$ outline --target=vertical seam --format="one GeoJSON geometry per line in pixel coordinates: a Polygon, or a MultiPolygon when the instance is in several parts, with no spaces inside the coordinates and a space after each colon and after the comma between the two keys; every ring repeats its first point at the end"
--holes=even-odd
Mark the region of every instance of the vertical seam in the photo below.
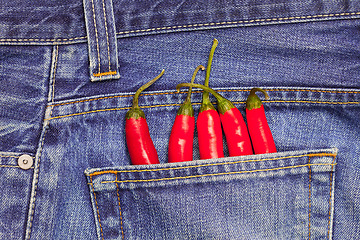
{"type": "MultiPolygon", "coordinates": [[[[55,94],[55,82],[56,76],[55,78],[57,66],[58,60],[58,56],[59,48],[57,44],[56,46],[55,53],[56,51],[55,60],[54,69],[52,79],[52,96],[51,100],[52,104],[54,104],[55,94]]],[[[53,107],[51,108],[51,112],[52,114],[53,107]]],[[[50,116],[52,115],[51,113],[50,116]]]]}
{"type": "Polygon", "coordinates": [[[107,24],[107,20],[106,13],[105,4],[104,0],[102,0],[103,10],[104,16],[105,28],[107,43],[107,49],[108,57],[109,69],[109,73],[111,70],[111,64],[110,55],[109,40],[108,31],[107,24]]]}
{"type": "Polygon", "coordinates": [[[96,22],[95,9],[93,0],[90,0],[92,5],[93,17],[95,33],[96,42],[97,48],[98,64],[99,68],[98,66],[98,73],[102,72],[101,71],[100,53],[98,38],[98,34],[96,22]]]}
{"type": "Polygon", "coordinates": [[[119,207],[120,219],[120,225],[122,237],[122,239],[126,239],[124,237],[123,222],[122,212],[120,199],[119,188],[117,181],[117,173],[115,173],[116,177],[116,181],[117,195],[119,207]]]}
{"type": "Polygon", "coordinates": [[[327,239],[330,239],[330,230],[331,218],[332,200],[332,192],[333,184],[332,186],[333,180],[332,181],[333,177],[333,171],[334,165],[333,165],[335,161],[335,157],[334,155],[331,168],[330,177],[330,186],[329,203],[329,209],[328,216],[329,214],[328,224],[327,239]]]}
{"type": "MultiPolygon", "coordinates": [[[[32,205],[30,202],[29,216],[28,221],[29,221],[27,229],[25,235],[25,239],[30,239],[33,224],[35,208],[36,194],[39,179],[39,175],[40,165],[46,135],[48,130],[49,118],[45,118],[44,121],[43,127],[44,131],[40,144],[38,151],[38,158],[37,156],[38,161],[37,165],[34,170],[34,175],[33,192],[31,197],[32,205]]],[[[49,87],[49,91],[53,91],[51,93],[51,101],[54,102],[54,94],[55,84],[56,72],[58,60],[58,46],[57,44],[53,54],[54,58],[53,73],[51,77],[50,75],[50,81],[52,81],[52,88],[49,87]]],[[[49,115],[51,119],[51,116],[53,108],[51,108],[49,115]]],[[[50,92],[49,95],[50,97],[50,92]]]]}
{"type": "Polygon", "coordinates": [[[309,235],[308,233],[309,240],[311,239],[311,194],[312,196],[311,187],[311,164],[310,166],[311,161],[311,157],[309,155],[309,162],[308,160],[309,168],[309,208],[308,219],[309,223],[308,225],[309,235]]]}
{"type": "Polygon", "coordinates": [[[90,177],[90,181],[92,188],[93,195],[94,197],[94,201],[96,206],[96,210],[98,218],[99,226],[100,228],[101,238],[104,240],[104,237],[102,228],[100,218],[100,213],[98,205],[95,191],[93,183],[92,178],[93,177],[89,176],[90,177]]]}

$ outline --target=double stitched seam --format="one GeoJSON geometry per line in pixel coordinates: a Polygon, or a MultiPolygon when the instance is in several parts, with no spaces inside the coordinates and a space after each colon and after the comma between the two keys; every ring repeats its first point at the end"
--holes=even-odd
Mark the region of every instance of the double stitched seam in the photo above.
{"type": "MultiPolygon", "coordinates": [[[[334,165],[332,165],[330,175],[330,186],[329,203],[329,211],[328,216],[329,214],[328,224],[327,239],[330,239],[331,216],[332,208],[332,189],[334,186],[332,185],[333,181],[333,173],[334,165]]],[[[335,155],[333,158],[332,164],[334,164],[335,160],[335,155]]]]}
{"type": "Polygon", "coordinates": [[[186,169],[202,167],[215,166],[231,165],[235,164],[244,163],[261,162],[278,160],[283,159],[295,158],[308,157],[323,157],[330,156],[334,157],[337,155],[333,153],[311,153],[309,154],[300,155],[294,156],[289,156],[273,158],[263,159],[259,159],[247,160],[245,161],[241,160],[233,162],[215,163],[204,164],[192,166],[177,167],[167,168],[152,169],[134,170],[119,170],[121,171],[114,170],[110,170],[106,171],[96,172],[89,174],[89,176],[93,176],[98,175],[110,173],[122,173],[143,172],[151,172],[160,171],[175,170],[186,169]]]}
{"type": "MultiPolygon", "coordinates": [[[[345,93],[354,94],[360,94],[360,91],[333,91],[329,90],[329,91],[325,90],[297,89],[265,89],[266,91],[287,92],[298,92],[296,91],[303,92],[309,92],[330,93],[340,93],[347,94],[345,93]]],[[[54,104],[54,106],[59,106],[78,103],[93,101],[100,100],[116,98],[122,98],[133,97],[133,93],[132,95],[122,95],[114,96],[102,97],[90,99],[75,101],[64,103],[54,104]]],[[[162,95],[181,94],[187,94],[187,92],[179,92],[181,93],[173,92],[164,92],[160,93],[144,93],[139,96],[151,96],[162,95]]],[[[237,89],[230,89],[228,90],[215,90],[218,92],[250,92],[250,88],[249,90],[237,89]]],[[[204,92],[200,90],[198,91],[191,91],[194,93],[200,93],[204,92]]],[[[360,102],[356,102],[354,103],[358,103],[360,102]]]]}
{"type": "MultiPolygon", "coordinates": [[[[35,168],[34,177],[34,189],[33,191],[34,193],[32,197],[32,204],[30,204],[30,208],[29,211],[30,217],[28,231],[28,237],[25,239],[30,239],[31,234],[31,230],[33,225],[35,206],[36,198],[37,188],[39,177],[39,172],[42,154],[45,141],[45,137],[47,133],[48,129],[48,125],[47,120],[48,119],[44,119],[44,124],[47,124],[47,125],[44,125],[45,130],[41,140],[41,144],[40,144],[37,168],[35,168]]],[[[55,56],[53,68],[53,73],[51,77],[50,78],[52,81],[52,86],[51,90],[48,91],[52,91],[51,94],[51,101],[54,102],[54,96],[56,72],[58,60],[59,50],[58,51],[58,46],[56,46],[54,53],[55,56]]],[[[51,117],[51,116],[53,108],[52,108],[50,112],[49,120],[51,117]]]]}
{"type": "MultiPolygon", "coordinates": [[[[316,164],[308,164],[291,166],[274,168],[268,169],[247,170],[242,171],[230,172],[219,173],[209,174],[204,174],[187,176],[173,177],[165,178],[151,179],[131,180],[127,180],[117,181],[117,183],[127,183],[150,182],[163,181],[174,180],[187,179],[203,177],[220,176],[230,175],[237,174],[242,174],[259,172],[263,172],[281,170],[298,168],[305,167],[318,166],[322,166],[337,165],[335,164],[329,164],[331,163],[325,164],[318,163],[316,164]]],[[[102,184],[107,183],[115,183],[115,181],[103,181],[102,184]]]]}
{"type": "MultiPolygon", "coordinates": [[[[58,56],[59,48],[57,44],[56,48],[56,52],[55,61],[54,70],[52,78],[52,95],[51,100],[53,107],[54,106],[55,96],[55,82],[56,76],[55,78],[57,66],[58,60],[58,56]]],[[[53,108],[52,106],[50,116],[52,115],[52,110],[53,112],[54,107],[53,108]]]]}
{"type": "Polygon", "coordinates": [[[119,188],[117,181],[118,181],[117,178],[117,174],[116,172],[114,173],[116,177],[115,183],[116,181],[117,194],[119,209],[120,225],[122,237],[122,239],[126,239],[124,237],[123,222],[122,212],[121,205],[120,197],[119,188]]]}
{"type": "Polygon", "coordinates": [[[97,216],[100,229],[101,237],[103,239],[104,239],[102,226],[101,223],[100,217],[100,213],[97,201],[96,195],[93,184],[92,178],[90,175],[90,183],[92,187],[93,197],[94,195],[94,200],[96,207],[97,216]]]}
{"type": "MultiPolygon", "coordinates": [[[[319,18],[339,17],[346,16],[355,16],[360,15],[360,12],[353,12],[351,13],[345,13],[323,14],[314,15],[291,17],[284,17],[263,19],[243,20],[237,21],[221,22],[215,23],[195,24],[174,26],[153,28],[147,29],[143,29],[124,31],[116,33],[118,35],[122,35],[132,33],[139,33],[155,31],[162,30],[170,30],[183,29],[197,27],[215,26],[228,25],[233,25],[247,23],[275,22],[278,22],[292,20],[309,20],[319,18]]],[[[58,39],[38,39],[34,38],[28,39],[0,39],[0,42],[50,42],[50,43],[54,42],[65,43],[70,41],[86,39],[88,37],[84,36],[82,37],[78,37],[58,39]]]]}
{"type": "MultiPolygon", "coordinates": [[[[337,102],[317,101],[311,101],[291,100],[276,100],[272,101],[266,100],[268,101],[261,101],[264,103],[303,103],[322,104],[343,105],[355,105],[360,104],[360,102],[337,102]]],[[[58,116],[50,118],[51,119],[56,119],[60,118],[69,117],[87,114],[100,112],[109,111],[126,110],[131,108],[129,107],[123,107],[119,108],[116,108],[102,109],[71,114],[58,116]]],[[[144,109],[148,108],[169,107],[175,106],[179,106],[182,104],[161,104],[157,105],[142,106],[140,107],[144,109]]],[[[246,102],[242,101],[233,101],[234,104],[243,104],[246,102]]],[[[202,104],[200,103],[192,103],[193,106],[202,104]]]]}
{"type": "Polygon", "coordinates": [[[99,75],[101,70],[100,66],[101,62],[100,61],[100,52],[98,38],[98,34],[96,22],[95,9],[93,0],[90,0],[92,5],[93,18],[95,34],[96,43],[97,51],[98,65],[98,67],[99,65],[98,70],[99,75]]]}
{"type": "Polygon", "coordinates": [[[21,41],[28,42],[38,41],[43,42],[55,42],[59,41],[62,42],[78,40],[82,40],[88,38],[85,36],[83,37],[75,37],[71,38],[57,39],[38,39],[34,38],[28,39],[0,39],[0,42],[12,41],[15,42],[23,42],[21,41]]]}
{"type": "Polygon", "coordinates": [[[132,33],[139,33],[155,31],[164,30],[168,30],[186,28],[201,27],[214,26],[231,25],[252,23],[271,22],[283,21],[296,20],[304,20],[308,19],[309,20],[313,18],[337,17],[344,16],[352,16],[359,15],[360,13],[360,12],[357,12],[353,13],[345,13],[327,14],[311,15],[307,16],[289,17],[270,18],[266,19],[241,20],[239,21],[219,22],[215,23],[195,24],[186,25],[178,26],[162,27],[136,30],[124,31],[117,33],[119,35],[127,34],[132,33]]]}
{"type": "Polygon", "coordinates": [[[111,73],[111,66],[110,61],[111,63],[110,56],[109,40],[108,31],[107,24],[107,20],[106,13],[105,4],[104,0],[102,0],[103,10],[104,18],[105,30],[107,42],[107,52],[108,56],[109,72],[107,73],[111,73]]]}
{"type": "Polygon", "coordinates": [[[100,77],[109,75],[115,75],[118,73],[115,71],[111,71],[111,61],[110,56],[109,37],[108,33],[107,20],[106,13],[105,4],[104,0],[102,0],[103,9],[104,19],[105,30],[107,43],[107,51],[108,57],[109,71],[107,72],[101,72],[101,65],[100,52],[99,39],[96,21],[96,15],[95,11],[94,0],[90,0],[91,2],[93,15],[93,19],[95,32],[96,46],[97,50],[98,68],[98,73],[93,73],[93,76],[96,77],[100,77]]]}
{"type": "MultiPolygon", "coordinates": [[[[309,223],[308,224],[308,234],[309,240],[311,239],[311,199],[312,195],[311,188],[311,166],[314,165],[318,165],[316,164],[310,164],[311,160],[311,156],[309,156],[308,164],[309,172],[309,204],[308,208],[309,206],[308,219],[309,223]]],[[[331,165],[330,163],[329,165],[331,165]]]]}
{"type": "MultiPolygon", "coordinates": [[[[331,93],[341,93],[345,94],[347,93],[356,94],[360,94],[360,92],[352,91],[328,91],[324,90],[298,89],[266,89],[266,91],[271,92],[269,91],[276,92],[310,92],[331,93]]],[[[133,95],[122,95],[114,96],[102,97],[90,99],[81,100],[64,103],[58,103],[53,105],[54,106],[60,106],[78,103],[95,101],[116,98],[125,98],[132,97],[135,95],[131,94],[133,95]]],[[[173,92],[164,92],[160,93],[144,93],[139,96],[151,96],[177,94],[187,94],[187,92],[179,92],[181,93],[173,92]]],[[[250,92],[250,90],[234,89],[231,89],[227,90],[215,90],[218,92],[250,92]]],[[[202,93],[203,91],[198,90],[200,91],[193,91],[193,93],[202,93]]],[[[236,103],[244,103],[244,101],[239,101],[236,103]]],[[[353,103],[355,104],[360,102],[347,102],[349,103],[353,103]]],[[[334,103],[332,102],[325,102],[328,103],[334,103]]],[[[52,105],[51,105],[47,107],[51,107],[52,105]]],[[[266,102],[270,102],[268,101],[263,101],[266,102]]]]}

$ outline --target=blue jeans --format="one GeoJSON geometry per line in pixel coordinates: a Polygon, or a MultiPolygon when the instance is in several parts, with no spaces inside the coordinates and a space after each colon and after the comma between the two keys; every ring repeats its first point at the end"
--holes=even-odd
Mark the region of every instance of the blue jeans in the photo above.
{"type": "MultiPolygon", "coordinates": [[[[0,239],[360,239],[360,136],[360,95],[359,52],[360,3],[356,1],[274,1],[191,1],[187,2],[159,1],[63,0],[65,1],[5,1],[0,12],[0,192],[0,239]],[[225,158],[167,164],[167,149],[170,132],[178,108],[185,98],[186,92],[176,93],[175,84],[189,82],[194,69],[200,64],[206,65],[213,37],[219,40],[212,65],[210,86],[234,103],[245,116],[244,103],[252,87],[261,87],[269,93],[271,99],[263,101],[267,117],[279,153],[229,158],[225,147],[225,158]],[[125,115],[131,106],[133,93],[142,85],[160,73],[164,67],[165,75],[142,94],[139,103],[146,115],[150,130],[161,164],[131,166],[125,139],[125,115]]],[[[202,92],[195,90],[191,98],[198,113],[202,92]]],[[[195,132],[194,159],[199,159],[198,142],[195,132]]],[[[200,71],[195,82],[202,84],[206,73],[200,71]]]]}

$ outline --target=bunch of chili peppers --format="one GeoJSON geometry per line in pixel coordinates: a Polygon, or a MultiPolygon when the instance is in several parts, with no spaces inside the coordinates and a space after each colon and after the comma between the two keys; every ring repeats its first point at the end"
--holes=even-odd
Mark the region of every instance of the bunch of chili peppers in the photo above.
{"type": "MultiPolygon", "coordinates": [[[[215,38],[209,56],[204,85],[194,83],[197,72],[205,69],[202,65],[198,66],[195,70],[190,83],[182,83],[175,86],[179,93],[181,87],[189,87],[186,99],[179,109],[172,128],[169,140],[168,157],[168,162],[180,162],[193,160],[193,143],[195,123],[194,111],[191,102],[191,95],[193,87],[204,89],[203,97],[196,125],[198,134],[200,159],[204,159],[219,158],[224,157],[223,146],[223,137],[222,132],[224,132],[230,156],[236,156],[256,154],[271,153],[276,152],[275,144],[265,115],[265,111],[262,103],[256,92],[261,91],[267,100],[269,98],[268,94],[263,90],[259,88],[252,88],[246,102],[246,114],[247,126],[244,120],[241,113],[234,105],[234,104],[209,87],[209,80],[212,61],[215,49],[219,43],[215,38]],[[217,100],[217,111],[211,102],[209,96],[210,92],[217,100]]],[[[140,108],[138,104],[138,98],[141,92],[148,87],[163,75],[164,69],[158,76],[138,89],[133,98],[133,105],[126,115],[126,138],[132,164],[154,164],[159,163],[158,156],[150,135],[144,112],[140,108]]]]}

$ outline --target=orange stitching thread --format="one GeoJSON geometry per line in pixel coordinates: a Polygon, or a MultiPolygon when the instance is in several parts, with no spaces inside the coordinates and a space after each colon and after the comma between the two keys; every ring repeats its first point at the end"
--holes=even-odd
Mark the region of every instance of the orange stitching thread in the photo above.
{"type": "Polygon", "coordinates": [[[100,219],[100,214],[97,201],[96,196],[96,195],[93,184],[91,175],[90,177],[90,182],[91,184],[94,197],[95,204],[96,206],[96,210],[97,212],[99,225],[102,239],[104,239],[103,232],[100,219]]]}
{"type": "Polygon", "coordinates": [[[324,90],[306,89],[268,89],[265,91],[279,91],[296,92],[311,92],[328,93],[345,93],[360,94],[360,91],[350,91],[332,90],[324,90]]]}
{"type": "Polygon", "coordinates": [[[117,194],[119,206],[120,220],[120,226],[122,235],[122,239],[124,239],[123,223],[122,212],[120,200],[119,189],[117,181],[117,174],[115,171],[116,180],[117,194]]]}
{"type": "Polygon", "coordinates": [[[99,74],[101,70],[100,65],[101,67],[100,55],[99,44],[98,39],[98,35],[96,22],[95,9],[93,0],[90,0],[92,5],[93,16],[94,26],[95,32],[95,36],[97,48],[98,62],[99,66],[98,70],[99,74]]]}
{"type": "MultiPolygon", "coordinates": [[[[331,207],[332,199],[331,201],[332,197],[332,189],[333,185],[332,187],[333,170],[334,166],[331,167],[330,178],[330,189],[329,206],[329,219],[328,224],[327,239],[330,239],[330,232],[331,216],[331,209],[332,205],[331,207]]],[[[335,159],[335,155],[332,162],[334,165],[335,159]]]]}
{"type": "MultiPolygon", "coordinates": [[[[117,174],[118,171],[114,170],[108,170],[101,173],[105,173],[117,174]]],[[[88,175],[89,176],[93,176],[100,175],[102,174],[99,172],[95,172],[88,175]]]]}
{"type": "MultiPolygon", "coordinates": [[[[96,110],[85,112],[78,113],[66,115],[54,117],[45,120],[59,119],[60,118],[76,116],[81,115],[92,113],[103,112],[107,111],[111,111],[126,110],[131,108],[129,107],[121,107],[123,108],[118,108],[104,109],[96,110]]],[[[182,104],[164,104],[162,105],[146,106],[142,106],[140,107],[145,109],[147,108],[160,107],[176,106],[180,106],[182,104]]],[[[193,105],[199,105],[202,103],[193,103],[193,105]]]]}
{"type": "MultiPolygon", "coordinates": [[[[131,180],[129,180],[117,181],[117,183],[128,183],[147,182],[163,181],[170,180],[186,179],[202,177],[217,176],[227,175],[238,174],[250,173],[259,172],[271,171],[289,169],[302,167],[317,166],[324,166],[337,165],[335,164],[328,164],[324,163],[324,164],[319,163],[317,164],[308,164],[292,166],[275,168],[269,169],[261,169],[245,171],[231,172],[221,173],[207,174],[197,175],[178,177],[167,178],[153,179],[131,180]]],[[[115,181],[103,181],[102,184],[107,183],[114,183],[115,181]]]]}
{"type": "MultiPolygon", "coordinates": [[[[116,75],[117,73],[117,71],[111,71],[102,73],[101,74],[99,69],[99,73],[94,73],[93,76],[96,77],[100,77],[108,75],[116,75]]],[[[110,66],[110,61],[109,63],[109,68],[110,66]]],[[[100,67],[99,68],[100,70],[100,67]]]]}
{"type": "MultiPolygon", "coordinates": [[[[129,95],[120,95],[114,96],[100,97],[98,98],[81,100],[69,102],[56,104],[52,105],[48,105],[47,107],[56,106],[60,106],[64,105],[80,103],[85,102],[100,100],[116,98],[123,98],[132,97],[135,95],[133,94],[129,95]]],[[[176,94],[176,92],[160,92],[158,93],[143,93],[139,95],[142,96],[150,96],[163,95],[172,94],[176,94]]],[[[192,91],[192,93],[200,93],[203,91],[192,91]]],[[[186,94],[188,92],[179,92],[182,94],[186,94]]]]}
{"type": "Polygon", "coordinates": [[[272,101],[264,101],[262,102],[273,103],[309,103],[326,104],[342,105],[347,104],[360,104],[360,102],[336,102],[320,101],[304,101],[298,100],[300,101],[294,100],[276,100],[272,101]]]}
{"type": "MultiPolygon", "coordinates": [[[[312,101],[296,101],[278,100],[276,101],[263,101],[263,103],[305,103],[324,104],[344,105],[351,104],[360,104],[360,102],[332,102],[312,101]]],[[[54,117],[45,120],[59,119],[60,118],[75,116],[87,114],[92,113],[108,111],[121,110],[130,109],[130,107],[123,107],[121,108],[116,108],[104,109],[96,110],[85,112],[78,113],[65,115],[54,117]]],[[[164,107],[175,106],[180,106],[180,104],[163,104],[159,105],[142,106],[140,107],[145,109],[148,108],[164,107]]],[[[243,104],[244,102],[240,101],[242,102],[233,101],[234,104],[243,104]]],[[[192,103],[192,105],[199,105],[202,103],[192,103]]]]}
{"type": "MultiPolygon", "coordinates": [[[[309,222],[309,226],[308,224],[309,232],[309,240],[311,239],[311,163],[310,165],[311,160],[311,156],[309,156],[308,166],[309,168],[309,217],[308,215],[309,219],[308,218],[309,222]]],[[[313,165],[315,165],[314,163],[313,165]]]]}
{"type": "Polygon", "coordinates": [[[307,157],[311,157],[316,156],[321,157],[328,156],[335,157],[336,155],[337,154],[329,153],[320,153],[316,154],[307,154],[295,156],[287,156],[274,158],[262,159],[258,159],[243,161],[230,162],[218,163],[214,163],[204,164],[192,166],[177,167],[169,168],[149,169],[137,170],[123,170],[119,171],[115,170],[111,170],[96,172],[89,174],[89,176],[93,176],[105,174],[110,173],[121,173],[142,172],[150,172],[159,171],[174,170],[185,169],[202,167],[213,166],[229,165],[241,163],[260,162],[277,160],[282,159],[294,158],[307,157]]]}
{"type": "MultiPolygon", "coordinates": [[[[304,89],[298,89],[300,90],[292,89],[266,89],[266,91],[292,91],[313,92],[334,93],[347,93],[360,94],[360,90],[359,92],[355,91],[332,91],[314,90],[308,89],[310,90],[304,89]]],[[[69,102],[65,103],[54,104],[54,106],[58,106],[72,104],[91,101],[102,100],[112,98],[133,97],[133,93],[132,95],[122,95],[114,96],[102,97],[91,99],[82,100],[69,102]]],[[[176,92],[162,92],[160,93],[146,93],[140,95],[143,96],[151,96],[162,95],[175,94],[179,94],[176,92]]],[[[215,90],[218,92],[248,92],[251,90],[249,89],[231,89],[225,90],[227,89],[221,90],[215,90]]],[[[203,91],[199,90],[195,90],[197,91],[193,91],[193,93],[200,93],[203,91]]],[[[188,92],[179,92],[182,94],[186,94],[188,92]]],[[[242,102],[237,102],[240,103],[244,103],[242,102]]]]}
{"type": "MultiPolygon", "coordinates": [[[[109,72],[111,72],[110,56],[109,41],[108,31],[107,24],[107,20],[105,8],[105,4],[104,0],[102,0],[103,9],[104,17],[105,28],[107,43],[108,58],[109,68],[109,72]]],[[[115,73],[116,75],[116,72],[115,73]]]]}

